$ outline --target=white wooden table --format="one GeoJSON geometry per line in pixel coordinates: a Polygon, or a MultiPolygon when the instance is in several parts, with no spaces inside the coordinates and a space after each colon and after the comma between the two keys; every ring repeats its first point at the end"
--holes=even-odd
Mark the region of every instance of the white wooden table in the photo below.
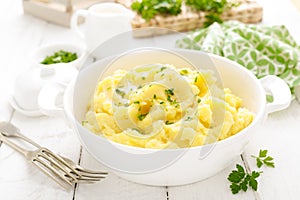
{"type": "MultiPolygon", "coordinates": [[[[300,199],[300,172],[299,168],[300,164],[300,101],[296,99],[288,109],[270,115],[265,124],[240,157],[237,162],[250,169],[256,169],[254,159],[249,155],[258,153],[259,149],[268,149],[270,154],[275,158],[276,169],[264,169],[264,173],[259,179],[259,188],[257,192],[249,191],[235,195],[231,194],[227,177],[230,171],[234,168],[234,164],[218,174],[208,179],[194,184],[175,187],[154,187],[141,185],[126,181],[112,174],[104,181],[91,185],[79,185],[70,192],[66,192],[25,160],[22,156],[4,144],[0,144],[0,200],[53,199],[76,200],[105,199],[126,199],[149,200],[155,199],[159,200],[204,199],[300,199]]],[[[32,67],[29,63],[30,53],[39,46],[47,44],[65,42],[78,42],[78,38],[68,29],[54,25],[27,15],[23,15],[21,0],[1,0],[0,5],[0,53],[1,57],[0,76],[0,120],[10,121],[19,127],[23,133],[49,149],[67,156],[84,166],[101,170],[101,164],[97,163],[81,146],[76,136],[67,126],[63,118],[55,117],[41,117],[37,118],[27,117],[12,109],[8,102],[8,97],[12,90],[14,81],[17,75],[32,67]]],[[[262,0],[258,1],[264,6],[264,25],[285,24],[298,42],[300,44],[300,10],[293,6],[298,3],[297,0],[279,0],[275,1],[262,0]]]]}

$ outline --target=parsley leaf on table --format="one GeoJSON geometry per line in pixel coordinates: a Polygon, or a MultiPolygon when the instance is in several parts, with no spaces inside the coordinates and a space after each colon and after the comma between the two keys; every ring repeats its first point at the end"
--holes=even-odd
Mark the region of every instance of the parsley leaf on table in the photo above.
{"type": "Polygon", "coordinates": [[[275,168],[274,159],[273,157],[266,155],[268,154],[268,150],[260,150],[259,153],[259,155],[257,156],[252,155],[252,157],[256,158],[256,163],[258,168],[260,168],[264,165],[268,166],[269,167],[275,168]]]}
{"type": "Polygon", "coordinates": [[[237,170],[233,170],[229,175],[227,179],[231,182],[230,188],[233,194],[237,194],[238,192],[242,190],[246,192],[248,188],[248,186],[252,188],[253,190],[257,191],[258,185],[258,183],[256,179],[259,177],[261,172],[252,171],[251,174],[248,174],[241,165],[237,164],[236,167],[237,170]]]}

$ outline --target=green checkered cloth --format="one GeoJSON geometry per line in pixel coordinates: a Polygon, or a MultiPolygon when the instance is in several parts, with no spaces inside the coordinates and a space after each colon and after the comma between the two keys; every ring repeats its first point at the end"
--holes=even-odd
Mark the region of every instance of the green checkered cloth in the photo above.
{"type": "Polygon", "coordinates": [[[236,21],[228,21],[221,24],[215,23],[207,28],[197,30],[176,41],[176,47],[189,49],[200,50],[226,57],[237,62],[251,71],[259,78],[269,75],[276,75],[284,80],[288,84],[291,89],[292,93],[294,93],[294,88],[300,84],[300,47],[289,33],[285,26],[275,26],[253,25],[244,24],[236,21]]]}

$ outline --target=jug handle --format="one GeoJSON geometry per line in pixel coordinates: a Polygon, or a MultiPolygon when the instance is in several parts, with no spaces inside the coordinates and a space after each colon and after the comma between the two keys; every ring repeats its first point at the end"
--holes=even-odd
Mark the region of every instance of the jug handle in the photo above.
{"type": "Polygon", "coordinates": [[[78,24],[78,19],[79,17],[83,17],[85,21],[85,19],[86,19],[88,15],[88,11],[86,10],[80,9],[78,10],[73,14],[71,18],[70,25],[71,29],[76,32],[79,36],[80,37],[83,39],[85,38],[84,33],[79,29],[78,24]]]}

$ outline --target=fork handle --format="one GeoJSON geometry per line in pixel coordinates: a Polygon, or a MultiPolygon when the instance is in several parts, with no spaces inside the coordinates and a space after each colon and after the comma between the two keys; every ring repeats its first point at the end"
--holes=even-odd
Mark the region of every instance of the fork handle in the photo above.
{"type": "Polygon", "coordinates": [[[29,152],[29,151],[26,150],[13,142],[9,140],[7,136],[4,136],[0,131],[0,141],[1,141],[17,151],[26,157],[27,157],[27,156],[29,152]]]}
{"type": "Polygon", "coordinates": [[[5,134],[6,137],[14,137],[19,138],[29,143],[35,147],[39,149],[39,148],[43,148],[38,144],[34,142],[34,141],[28,138],[22,134],[17,132],[18,133],[15,133],[11,135],[7,135],[5,134]]]}

